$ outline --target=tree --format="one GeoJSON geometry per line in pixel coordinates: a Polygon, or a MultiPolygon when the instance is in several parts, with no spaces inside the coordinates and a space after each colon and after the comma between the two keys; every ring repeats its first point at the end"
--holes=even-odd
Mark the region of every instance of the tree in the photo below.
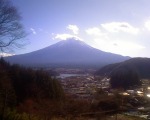
{"type": "Polygon", "coordinates": [[[23,39],[26,35],[26,34],[21,23],[20,22],[21,18],[16,7],[12,5],[10,1],[8,0],[0,0],[0,49],[1,51],[5,51],[12,48],[21,47],[23,45],[21,41],[22,41],[22,37],[23,39]]]}
{"type": "Polygon", "coordinates": [[[118,70],[113,71],[110,77],[111,79],[110,78],[110,83],[112,88],[120,88],[127,89],[131,87],[138,86],[140,85],[140,81],[138,72],[136,71],[137,70],[131,67],[127,66],[126,67],[117,69],[118,70]]]}
{"type": "Polygon", "coordinates": [[[1,58],[0,61],[0,120],[3,120],[6,112],[7,107],[8,108],[13,108],[15,106],[16,102],[16,97],[15,92],[11,83],[11,81],[8,75],[8,68],[10,67],[9,63],[5,62],[4,59],[1,58]]]}

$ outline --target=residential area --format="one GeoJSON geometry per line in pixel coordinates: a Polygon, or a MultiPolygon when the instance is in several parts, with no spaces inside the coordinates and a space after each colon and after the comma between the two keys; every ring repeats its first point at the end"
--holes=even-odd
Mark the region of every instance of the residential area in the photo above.
{"type": "Polygon", "coordinates": [[[111,89],[110,80],[110,78],[98,76],[96,76],[89,74],[70,74],[70,77],[67,73],[68,76],[65,76],[63,73],[62,77],[60,77],[61,82],[66,94],[72,95],[75,99],[83,99],[91,102],[96,102],[96,96],[99,94],[104,94],[107,96],[114,96],[117,94],[121,96],[121,106],[124,111],[125,111],[124,114],[132,116],[136,116],[141,117],[147,119],[149,118],[150,104],[150,83],[148,79],[142,79],[141,81],[142,85],[140,86],[136,86],[133,88],[125,90],[119,89],[111,89]]]}

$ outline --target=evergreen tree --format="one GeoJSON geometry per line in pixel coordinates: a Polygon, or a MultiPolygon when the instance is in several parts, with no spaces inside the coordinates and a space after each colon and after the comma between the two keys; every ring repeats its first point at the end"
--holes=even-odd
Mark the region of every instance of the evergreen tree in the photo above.
{"type": "Polygon", "coordinates": [[[113,71],[110,77],[111,79],[110,78],[110,83],[112,88],[120,88],[127,89],[131,87],[140,85],[140,81],[138,73],[134,68],[127,66],[125,67],[127,68],[118,68],[117,70],[113,71]]]}

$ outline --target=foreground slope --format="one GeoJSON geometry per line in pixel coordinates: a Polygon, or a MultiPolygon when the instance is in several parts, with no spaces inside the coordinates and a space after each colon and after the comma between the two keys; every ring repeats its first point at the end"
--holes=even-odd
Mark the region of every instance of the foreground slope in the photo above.
{"type": "Polygon", "coordinates": [[[129,59],[129,57],[125,57],[120,55],[110,53],[99,50],[92,47],[81,41],[72,39],[68,39],[70,40],[61,41],[57,43],[43,49],[29,53],[20,55],[17,55],[6,58],[9,62],[14,63],[25,65],[44,65],[64,67],[67,66],[74,66],[78,67],[81,66],[83,67],[88,66],[92,66],[99,67],[103,66],[107,64],[119,62],[129,59]]]}

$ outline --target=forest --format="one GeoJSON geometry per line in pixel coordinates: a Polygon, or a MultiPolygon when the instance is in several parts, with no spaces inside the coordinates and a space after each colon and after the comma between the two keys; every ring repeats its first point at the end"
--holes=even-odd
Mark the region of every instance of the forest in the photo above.
{"type": "Polygon", "coordinates": [[[0,61],[0,108],[1,106],[0,110],[1,120],[3,120],[4,119],[8,109],[13,109],[17,107],[20,107],[17,109],[23,109],[27,107],[23,106],[25,107],[21,106],[28,101],[30,101],[32,104],[32,101],[40,102],[40,100],[48,100],[46,99],[53,100],[62,100],[64,96],[63,90],[60,84],[56,79],[52,79],[49,75],[49,74],[44,71],[40,70],[33,70],[29,68],[25,68],[18,65],[10,65],[9,63],[5,62],[3,58],[1,58],[0,61]]]}

